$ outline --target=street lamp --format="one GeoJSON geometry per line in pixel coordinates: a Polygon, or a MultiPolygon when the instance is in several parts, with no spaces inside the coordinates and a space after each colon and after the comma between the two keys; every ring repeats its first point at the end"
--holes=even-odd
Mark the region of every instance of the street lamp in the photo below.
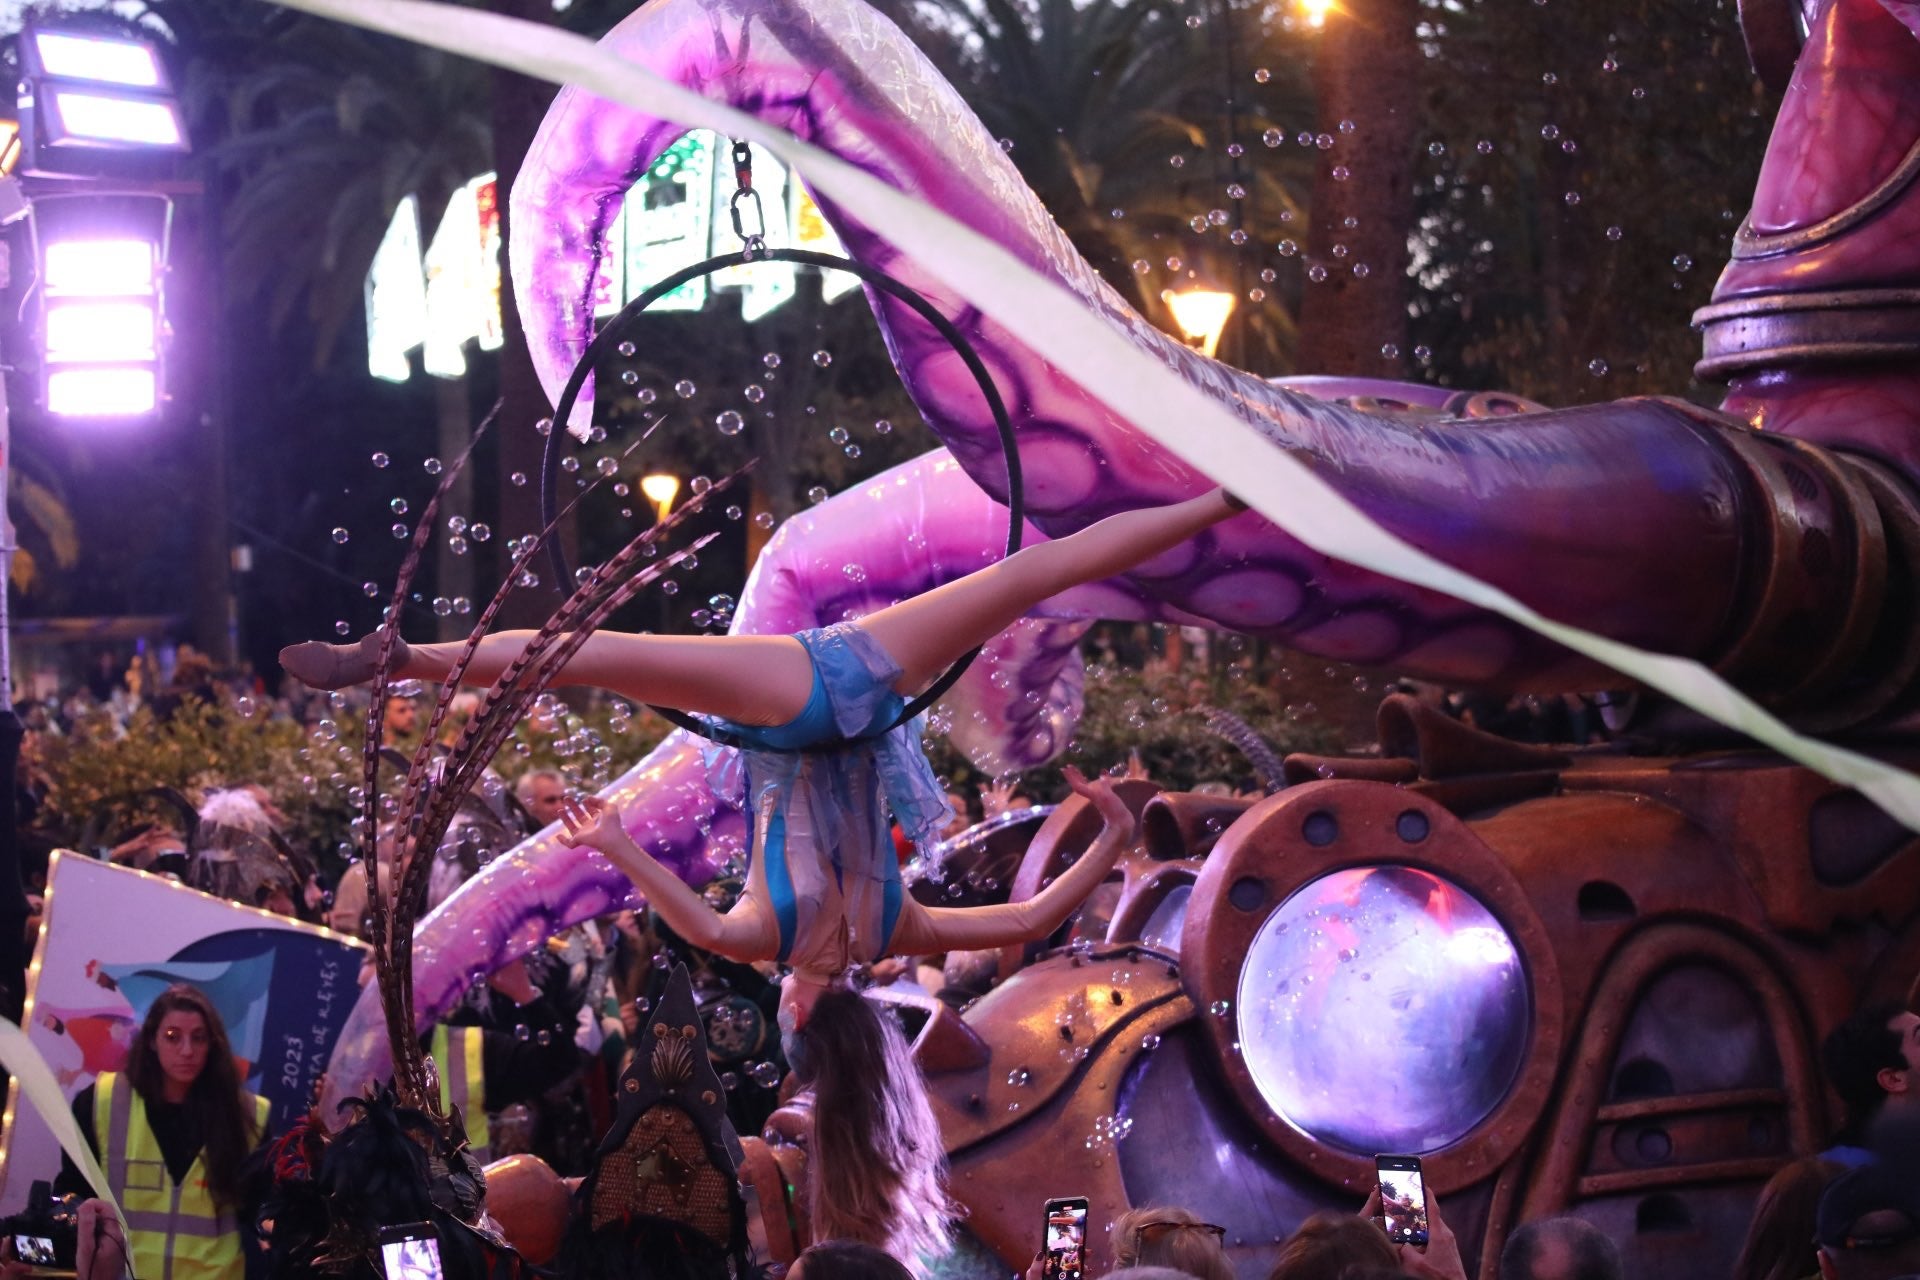
{"type": "Polygon", "coordinates": [[[1199,284],[1182,289],[1166,291],[1163,295],[1187,343],[1209,357],[1214,356],[1236,302],[1235,294],[1199,284]]]}
{"type": "Polygon", "coordinates": [[[1328,14],[1336,7],[1335,0],[1301,0],[1301,7],[1309,25],[1316,29],[1324,26],[1328,14]]]}
{"type": "Polygon", "coordinates": [[[654,506],[657,519],[663,521],[669,516],[681,483],[676,476],[664,473],[654,473],[644,476],[639,483],[641,493],[654,506]]]}

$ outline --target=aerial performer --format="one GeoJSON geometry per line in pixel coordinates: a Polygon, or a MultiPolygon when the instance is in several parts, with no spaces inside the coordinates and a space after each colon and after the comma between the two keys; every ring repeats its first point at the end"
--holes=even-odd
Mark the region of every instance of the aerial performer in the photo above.
{"type": "MultiPolygon", "coordinates": [[[[741,961],[777,960],[793,967],[782,985],[780,1024],[800,1076],[839,1094],[820,1097],[808,1178],[817,1229],[916,1254],[944,1248],[949,1205],[938,1183],[943,1152],[919,1075],[883,1014],[846,986],[856,967],[889,955],[1008,946],[1051,934],[1104,878],[1131,837],[1132,815],[1108,786],[1073,781],[1104,817],[1102,835],[1076,865],[1030,901],[976,909],[923,908],[905,895],[889,830],[889,813],[918,845],[929,846],[950,817],[946,796],[921,747],[917,722],[897,723],[909,699],[958,659],[1058,592],[1122,572],[1172,549],[1245,509],[1221,489],[1179,503],[1113,515],[1072,536],[1024,549],[991,566],[851,622],[789,636],[662,636],[594,632],[553,675],[555,683],[595,685],[632,699],[713,717],[744,749],[744,808],[753,818],[748,892],[725,917],[713,912],[678,876],[646,855],[621,826],[619,810],[598,801],[574,801],[565,813],[570,842],[597,847],[631,877],[670,925],[694,944],[741,961]],[[926,1131],[925,1141],[900,1141],[902,1117],[926,1131]]],[[[502,632],[472,643],[408,645],[376,633],[348,646],[309,641],[282,651],[282,666],[309,685],[335,689],[378,677],[384,651],[389,675],[491,684],[511,675],[539,632],[502,632]]]]}
{"type": "MultiPolygon", "coordinates": [[[[980,914],[923,909],[906,903],[889,834],[889,811],[916,845],[928,846],[951,817],[944,791],[924,755],[917,723],[897,724],[910,696],[929,685],[959,657],[997,635],[1042,601],[1081,584],[1110,577],[1174,548],[1244,509],[1222,489],[1183,502],[1113,515],[1074,535],[1026,548],[991,566],[853,621],[793,635],[660,636],[595,632],[559,668],[555,684],[599,686],[625,698],[711,717],[720,731],[745,747],[744,797],[753,828],[751,886],[739,910],[723,918],[695,910],[685,883],[639,850],[607,806],[582,801],[571,806],[567,823],[575,839],[607,852],[690,941],[742,961],[781,960],[796,971],[783,1000],[783,1017],[802,1025],[813,995],[855,966],[891,954],[998,946],[1039,936],[1056,927],[1100,877],[1068,875],[1034,901],[980,914]]],[[[290,673],[314,687],[336,689],[375,678],[382,636],[376,632],[348,646],[311,641],[284,649],[280,660],[290,673]]],[[[512,630],[484,637],[457,673],[463,683],[492,684],[511,669],[536,633],[512,630]]],[[[408,645],[395,640],[390,654],[393,677],[443,680],[455,672],[466,643],[408,645]]]]}

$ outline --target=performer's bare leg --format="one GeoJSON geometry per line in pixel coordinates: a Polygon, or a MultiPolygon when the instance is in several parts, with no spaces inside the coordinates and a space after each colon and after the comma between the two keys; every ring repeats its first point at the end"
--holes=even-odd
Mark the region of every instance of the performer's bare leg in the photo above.
{"type": "MultiPolygon", "coordinates": [[[[904,669],[895,689],[908,694],[924,687],[961,654],[997,634],[1037,603],[1066,589],[1125,571],[1243,509],[1220,490],[1181,503],[1117,514],[1071,536],[1027,548],[997,564],[872,614],[859,622],[904,669]]],[[[590,637],[562,671],[556,684],[597,686],[635,700],[762,726],[784,724],[803,711],[812,690],[812,663],[799,641],[783,636],[660,636],[599,632],[590,637]]],[[[379,637],[371,635],[354,647],[311,642],[282,651],[282,663],[292,674],[319,687],[339,688],[371,678],[379,637]]],[[[483,637],[462,679],[468,683],[489,685],[520,655],[534,632],[508,631],[483,637]]],[[[400,677],[445,679],[464,642],[407,646],[396,671],[400,677]]]]}
{"type": "Polygon", "coordinates": [[[1028,547],[993,565],[864,617],[858,622],[904,670],[894,689],[908,696],[924,688],[961,655],[998,634],[1040,602],[1067,589],[1125,572],[1246,508],[1222,489],[1183,502],[1115,514],[1067,537],[1028,547]]]}
{"type": "MultiPolygon", "coordinates": [[[[763,726],[784,724],[800,714],[810,697],[813,679],[812,662],[801,644],[790,636],[662,636],[600,631],[591,635],[560,672],[555,685],[600,687],[631,700],[763,726]]],[[[534,631],[507,631],[484,636],[462,682],[489,686],[524,649],[534,631]]],[[[408,659],[398,672],[403,677],[441,680],[449,673],[465,642],[411,645],[408,659]]]]}

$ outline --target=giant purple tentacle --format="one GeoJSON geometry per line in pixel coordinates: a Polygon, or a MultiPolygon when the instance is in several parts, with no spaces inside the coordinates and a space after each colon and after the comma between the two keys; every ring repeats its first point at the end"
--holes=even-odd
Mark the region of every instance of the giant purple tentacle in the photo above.
{"type": "MultiPolygon", "coordinates": [[[[1105,286],[1075,252],[986,131],[902,33],[854,0],[656,0],[621,23],[606,39],[619,54],[777,124],[960,219],[1071,289],[1150,360],[1163,362],[1261,426],[1276,447],[1293,451],[1380,523],[1438,558],[1510,591],[1545,613],[1651,649],[1712,658],[1738,633],[1755,573],[1755,527],[1767,518],[1748,464],[1685,409],[1659,401],[1634,401],[1478,423],[1412,423],[1316,402],[1208,360],[1156,332],[1105,286]]],[[[1455,681],[1550,689],[1605,686],[1610,675],[1517,625],[1433,593],[1334,563],[1266,524],[1249,518],[1217,529],[1109,586],[1314,653],[1455,681]]],[[[515,186],[512,263],[536,363],[555,386],[587,340],[592,262],[620,192],[682,129],[652,116],[563,89],[515,186]]],[[[1029,509],[1040,528],[1057,535],[1115,510],[1183,498],[1207,484],[855,221],[828,209],[851,255],[912,285],[970,332],[1018,416],[1029,509]]],[[[998,445],[975,390],[944,342],[918,319],[884,299],[875,306],[906,384],[942,441],[990,494],[1005,492],[998,445]]]]}

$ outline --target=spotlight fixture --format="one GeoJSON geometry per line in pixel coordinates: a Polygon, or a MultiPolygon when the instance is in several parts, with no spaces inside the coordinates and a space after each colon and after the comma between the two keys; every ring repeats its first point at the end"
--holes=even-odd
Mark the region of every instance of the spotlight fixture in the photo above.
{"type": "Polygon", "coordinates": [[[79,235],[47,241],[43,247],[41,269],[44,298],[44,353],[46,408],[59,417],[132,417],[152,413],[158,405],[161,337],[160,246],[152,240],[79,235]]]}
{"type": "Polygon", "coordinates": [[[190,148],[184,120],[156,44],[149,41],[35,27],[25,32],[19,127],[27,172],[47,176],[138,176],[136,170],[160,171],[190,148]]]}

